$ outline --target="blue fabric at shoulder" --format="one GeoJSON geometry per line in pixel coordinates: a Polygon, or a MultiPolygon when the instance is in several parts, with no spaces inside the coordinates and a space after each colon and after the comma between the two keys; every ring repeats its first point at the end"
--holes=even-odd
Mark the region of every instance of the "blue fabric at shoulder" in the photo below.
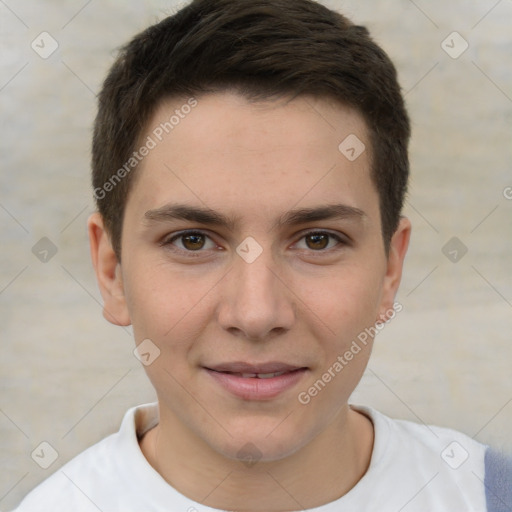
{"type": "Polygon", "coordinates": [[[512,512],[512,456],[488,447],[485,454],[485,485],[487,508],[487,512],[512,512]]]}

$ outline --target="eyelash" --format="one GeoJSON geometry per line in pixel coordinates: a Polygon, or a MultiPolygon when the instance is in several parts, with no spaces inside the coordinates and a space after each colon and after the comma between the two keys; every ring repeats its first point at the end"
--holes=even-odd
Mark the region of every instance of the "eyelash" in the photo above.
{"type": "MultiPolygon", "coordinates": [[[[164,238],[160,245],[163,246],[173,246],[175,250],[182,252],[187,253],[187,256],[196,257],[200,257],[202,253],[206,251],[205,249],[199,249],[195,251],[186,249],[174,246],[174,245],[173,242],[189,235],[195,235],[204,237],[213,241],[211,237],[207,233],[200,230],[189,230],[180,232],[169,237],[164,238]]],[[[312,235],[326,235],[337,242],[335,246],[330,248],[317,250],[311,249],[307,249],[312,253],[322,254],[323,253],[327,253],[333,250],[340,249],[338,246],[347,246],[349,243],[347,239],[339,235],[323,230],[312,230],[302,234],[298,241],[300,241],[312,235]]]]}

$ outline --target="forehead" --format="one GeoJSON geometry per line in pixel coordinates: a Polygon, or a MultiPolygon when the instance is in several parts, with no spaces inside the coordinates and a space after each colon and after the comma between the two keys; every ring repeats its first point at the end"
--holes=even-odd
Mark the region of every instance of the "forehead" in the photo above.
{"type": "Polygon", "coordinates": [[[235,93],[223,92],[161,103],[150,121],[142,138],[143,143],[151,141],[152,148],[139,165],[130,201],[152,208],[158,208],[171,201],[202,203],[210,208],[252,211],[260,216],[265,211],[281,215],[283,210],[299,204],[304,207],[321,203],[340,204],[377,212],[378,200],[370,175],[369,136],[363,117],[349,107],[324,99],[301,97],[295,99],[252,102],[235,93]]]}

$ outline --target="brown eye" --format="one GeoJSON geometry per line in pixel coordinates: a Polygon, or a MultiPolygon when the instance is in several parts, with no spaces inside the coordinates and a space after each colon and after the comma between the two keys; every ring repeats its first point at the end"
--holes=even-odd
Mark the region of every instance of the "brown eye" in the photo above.
{"type": "Polygon", "coordinates": [[[205,239],[204,235],[198,234],[189,234],[187,235],[182,235],[181,240],[182,238],[182,245],[188,250],[194,251],[199,250],[203,248],[205,244],[205,239]]]}
{"type": "Polygon", "coordinates": [[[309,249],[318,250],[325,249],[328,245],[330,236],[327,234],[318,233],[316,234],[311,234],[306,236],[306,244],[309,249]]]}
{"type": "Polygon", "coordinates": [[[321,253],[327,253],[332,250],[341,249],[347,245],[347,240],[341,236],[337,234],[325,231],[311,231],[304,234],[296,244],[294,244],[296,249],[305,250],[321,253]]]}
{"type": "Polygon", "coordinates": [[[206,251],[215,249],[217,244],[205,233],[198,231],[188,231],[179,233],[165,239],[161,243],[162,246],[175,246],[179,251],[191,253],[194,252],[201,253],[206,251]]]}

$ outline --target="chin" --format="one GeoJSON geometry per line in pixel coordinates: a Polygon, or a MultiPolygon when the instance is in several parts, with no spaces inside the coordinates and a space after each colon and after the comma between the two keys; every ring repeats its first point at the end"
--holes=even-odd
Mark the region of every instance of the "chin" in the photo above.
{"type": "Polygon", "coordinates": [[[259,462],[272,462],[284,459],[294,454],[303,447],[314,437],[314,433],[309,434],[302,429],[290,424],[285,428],[278,424],[283,420],[272,418],[272,421],[264,421],[259,424],[253,419],[248,421],[245,425],[238,425],[236,434],[228,429],[227,430],[232,433],[232,437],[227,434],[224,438],[224,442],[216,442],[212,440],[209,444],[214,450],[225,458],[242,462],[249,467],[259,462]]]}

